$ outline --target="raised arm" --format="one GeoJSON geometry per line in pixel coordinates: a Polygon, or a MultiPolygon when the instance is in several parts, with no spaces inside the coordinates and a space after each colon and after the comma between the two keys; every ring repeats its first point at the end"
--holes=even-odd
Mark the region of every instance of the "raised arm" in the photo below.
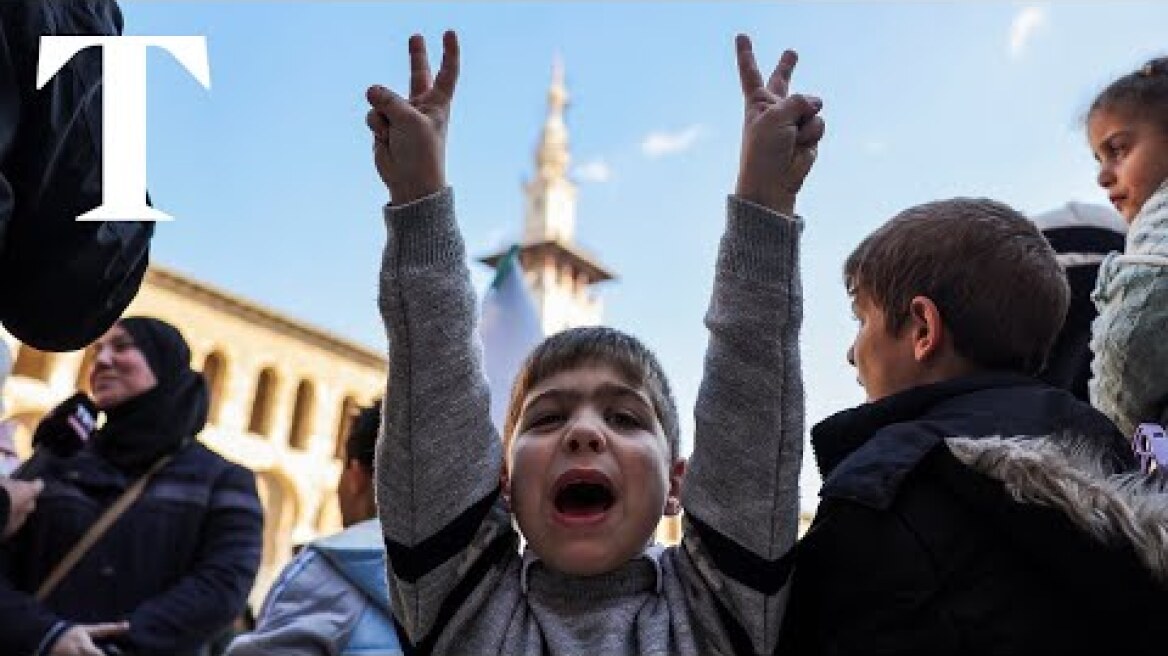
{"type": "Polygon", "coordinates": [[[703,572],[720,603],[738,625],[725,627],[735,650],[770,654],[776,643],[790,567],[789,554],[797,535],[800,468],[804,430],[804,404],[798,338],[802,312],[802,298],[798,267],[801,220],[793,214],[796,196],[816,157],[816,146],[824,131],[818,98],[787,93],[796,53],[785,51],[768,82],[764,84],[747,37],[739,35],[736,46],[745,107],[739,178],[735,194],[728,201],[727,227],[720,246],[713,294],[705,322],[710,332],[703,379],[697,402],[695,447],[683,489],[689,551],[703,553],[713,567],[703,572]]]}
{"type": "Polygon", "coordinates": [[[1094,297],[1100,315],[1092,327],[1092,379],[1089,384],[1092,404],[1108,416],[1127,437],[1131,437],[1140,422],[1162,423],[1168,420],[1168,353],[1162,346],[1168,331],[1168,182],[1151,196],[1133,222],[1128,234],[1125,254],[1111,254],[1101,267],[1094,297]]]}
{"type": "Polygon", "coordinates": [[[441,68],[431,83],[424,41],[417,35],[410,38],[411,85],[409,100],[381,87],[371,87],[367,96],[373,108],[366,119],[375,136],[374,151],[376,166],[391,195],[391,203],[385,211],[388,234],[381,272],[379,303],[389,342],[389,378],[376,461],[378,508],[386,543],[394,612],[407,640],[416,646],[442,631],[439,611],[457,585],[463,592],[475,585],[463,579],[483,569],[461,567],[468,561],[483,557],[483,545],[498,545],[510,535],[510,519],[498,500],[503,448],[490,419],[488,387],[483,373],[480,347],[475,329],[476,306],[461,236],[455,221],[453,192],[445,186],[444,163],[445,137],[459,64],[459,47],[453,31],[445,34],[441,68]]]}

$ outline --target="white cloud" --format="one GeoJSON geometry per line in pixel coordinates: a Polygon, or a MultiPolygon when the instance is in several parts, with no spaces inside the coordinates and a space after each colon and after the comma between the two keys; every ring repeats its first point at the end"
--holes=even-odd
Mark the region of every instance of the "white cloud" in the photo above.
{"type": "Polygon", "coordinates": [[[705,131],[703,126],[695,124],[676,132],[655,131],[648,134],[641,143],[641,150],[646,157],[655,158],[680,153],[690,148],[705,131]]]}
{"type": "Polygon", "coordinates": [[[575,171],[576,177],[580,180],[587,182],[603,183],[609,181],[612,177],[612,171],[608,164],[602,159],[596,158],[578,166],[575,171]]]}
{"type": "Polygon", "coordinates": [[[1032,6],[1021,9],[1014,19],[1011,26],[1009,47],[1011,57],[1016,58],[1021,56],[1026,46],[1036,31],[1047,23],[1048,14],[1045,8],[1032,6]]]}

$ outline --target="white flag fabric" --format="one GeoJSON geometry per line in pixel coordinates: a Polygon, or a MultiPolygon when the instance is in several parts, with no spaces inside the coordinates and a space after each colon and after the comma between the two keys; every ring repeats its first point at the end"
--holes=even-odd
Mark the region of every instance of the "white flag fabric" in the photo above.
{"type": "Polygon", "coordinates": [[[526,283],[519,260],[517,246],[513,246],[499,262],[494,279],[483,298],[479,328],[484,350],[484,368],[489,382],[491,417],[497,429],[502,433],[511,387],[526,356],[544,339],[535,300],[526,283]]]}

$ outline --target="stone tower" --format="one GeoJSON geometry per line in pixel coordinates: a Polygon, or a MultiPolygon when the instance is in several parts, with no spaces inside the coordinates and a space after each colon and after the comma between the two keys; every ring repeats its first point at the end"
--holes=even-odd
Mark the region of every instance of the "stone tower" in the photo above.
{"type": "MultiPolygon", "coordinates": [[[[602,303],[591,286],[615,278],[597,260],[574,243],[576,199],[577,190],[569,177],[570,158],[568,133],[564,118],[568,95],[564,82],[563,67],[558,57],[553,66],[552,82],[548,94],[548,112],[536,150],[534,176],[523,186],[527,200],[519,258],[537,303],[544,334],[551,334],[570,327],[601,323],[602,303]]],[[[494,267],[508,251],[504,250],[480,260],[494,267]]]]}

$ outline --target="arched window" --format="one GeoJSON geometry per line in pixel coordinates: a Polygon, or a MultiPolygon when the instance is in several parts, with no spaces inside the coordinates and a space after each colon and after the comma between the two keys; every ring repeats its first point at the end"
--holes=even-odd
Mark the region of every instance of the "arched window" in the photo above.
{"type": "Polygon", "coordinates": [[[291,427],[289,435],[289,443],[293,448],[305,449],[312,431],[316,405],[315,390],[311,382],[307,380],[302,380],[297,387],[291,427]]]}
{"type": "Polygon", "coordinates": [[[20,345],[16,360],[13,367],[12,374],[18,376],[22,376],[48,383],[52,370],[53,358],[52,354],[40,351],[26,345],[20,345]]]}
{"type": "Polygon", "coordinates": [[[220,413],[225,391],[227,365],[225,356],[219,351],[214,351],[206,356],[202,368],[202,372],[207,383],[210,395],[210,406],[208,418],[209,422],[218,422],[220,418],[220,413]]]}
{"type": "Polygon", "coordinates": [[[359,410],[358,404],[352,395],[346,395],[341,404],[336,433],[336,441],[334,457],[340,460],[344,461],[346,454],[346,442],[354,420],[359,410]]]}
{"type": "Polygon", "coordinates": [[[277,387],[277,375],[273,367],[267,367],[260,373],[257,383],[249,420],[248,429],[251,433],[270,436],[272,428],[272,419],[275,402],[275,395],[277,387]]]}

